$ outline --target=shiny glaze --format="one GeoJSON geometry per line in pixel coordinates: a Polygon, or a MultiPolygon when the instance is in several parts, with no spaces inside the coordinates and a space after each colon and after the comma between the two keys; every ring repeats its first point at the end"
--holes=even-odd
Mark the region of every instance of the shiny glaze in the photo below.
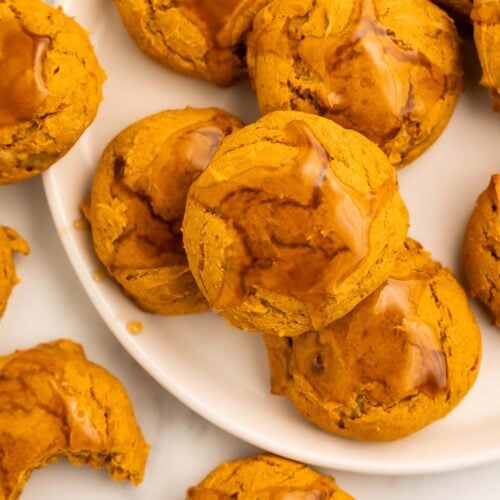
{"type": "Polygon", "coordinates": [[[415,296],[418,292],[419,282],[415,280],[403,280],[389,279],[379,292],[378,299],[373,310],[376,324],[386,320],[387,316],[396,313],[402,317],[402,328],[406,335],[407,341],[411,348],[411,363],[408,370],[406,383],[411,387],[421,390],[431,397],[446,393],[448,387],[447,380],[447,368],[446,359],[441,346],[438,333],[419,318],[415,303],[415,296]]]}
{"type": "Polygon", "coordinates": [[[128,171],[125,158],[117,156],[114,163],[114,175],[110,193],[127,206],[127,229],[117,242],[113,262],[110,267],[112,271],[122,267],[147,268],[185,264],[186,260],[181,230],[187,194],[192,183],[204,171],[224,137],[229,131],[227,123],[217,117],[211,122],[188,127],[168,137],[158,150],[149,165],[139,172],[128,171]]]}
{"type": "MultiPolygon", "coordinates": [[[[416,276],[408,279],[390,279],[346,317],[334,323],[328,328],[320,332],[310,332],[292,340],[285,349],[284,368],[287,373],[302,374],[322,399],[352,405],[353,395],[362,394],[358,404],[362,412],[364,397],[376,403],[389,404],[421,391],[430,397],[446,395],[448,388],[447,362],[441,343],[440,332],[436,331],[422,319],[417,309],[425,284],[416,276]]],[[[287,382],[277,379],[272,382],[275,392],[280,393],[287,382]]]]}
{"type": "Polygon", "coordinates": [[[342,182],[330,168],[328,154],[307,125],[301,121],[292,121],[286,128],[287,141],[298,151],[281,168],[253,167],[230,180],[218,183],[208,188],[197,190],[195,196],[199,202],[226,222],[238,236],[238,243],[234,244],[235,253],[228,258],[224,282],[219,295],[212,305],[217,311],[236,306],[257,289],[263,289],[294,297],[304,302],[314,318],[317,308],[331,288],[336,286],[359,265],[369,251],[368,238],[375,196],[361,193],[342,182]],[[322,225],[326,216],[326,225],[322,225]]]}
{"type": "Polygon", "coordinates": [[[50,38],[38,36],[30,33],[15,19],[2,19],[0,23],[0,126],[9,126],[21,124],[35,115],[40,106],[47,97],[49,93],[43,78],[43,61],[51,42],[50,38]]]}
{"type": "Polygon", "coordinates": [[[328,115],[346,127],[357,129],[380,145],[394,137],[400,130],[405,119],[414,116],[424,116],[449,88],[458,84],[450,79],[422,53],[397,42],[389,30],[379,21],[374,0],[358,0],[357,8],[354,12],[355,17],[347,39],[337,40],[328,48],[325,61],[328,93],[326,97],[328,108],[328,115]],[[358,79],[365,79],[365,86],[354,85],[351,79],[353,74],[358,79]]]}

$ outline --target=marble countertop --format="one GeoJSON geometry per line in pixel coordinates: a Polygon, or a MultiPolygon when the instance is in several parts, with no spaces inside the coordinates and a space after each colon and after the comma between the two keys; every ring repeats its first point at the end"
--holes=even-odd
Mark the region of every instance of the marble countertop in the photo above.
{"type": "MultiPolygon", "coordinates": [[[[102,321],[85,294],[64,252],[51,219],[40,178],[17,185],[0,187],[0,224],[14,227],[29,241],[32,251],[30,257],[17,257],[18,273],[22,281],[15,289],[6,312],[0,323],[0,355],[18,348],[27,348],[37,343],[67,337],[83,344],[90,359],[101,364],[121,379],[128,389],[141,425],[152,448],[144,483],[139,487],[112,482],[104,471],[96,471],[86,467],[74,468],[64,460],[34,473],[22,496],[23,500],[48,500],[69,498],[76,500],[146,499],[182,500],[185,489],[199,480],[221,461],[234,459],[253,453],[254,448],[210,424],[179,403],[142,370],[118,343],[102,321]]],[[[374,500],[491,499],[500,497],[500,463],[447,474],[413,477],[392,477],[370,476],[341,472],[333,472],[340,485],[360,500],[374,500]]]]}

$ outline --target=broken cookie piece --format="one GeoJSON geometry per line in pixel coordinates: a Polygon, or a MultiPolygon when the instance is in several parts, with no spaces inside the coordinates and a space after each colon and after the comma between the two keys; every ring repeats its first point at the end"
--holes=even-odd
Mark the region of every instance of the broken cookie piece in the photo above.
{"type": "Polygon", "coordinates": [[[32,471],[65,456],[74,465],[87,464],[95,468],[107,466],[111,477],[116,480],[130,480],[134,485],[142,482],[146,462],[149,452],[149,448],[136,421],[126,390],[118,380],[103,368],[87,360],[81,346],[69,340],[60,340],[0,357],[0,498],[11,500],[18,498],[32,471]]]}
{"type": "Polygon", "coordinates": [[[489,186],[479,197],[467,227],[463,249],[463,264],[471,295],[480,299],[490,310],[497,325],[500,326],[500,174],[494,174],[491,179],[489,186]]]}
{"type": "Polygon", "coordinates": [[[321,500],[352,500],[351,496],[338,487],[333,477],[323,475],[300,463],[269,454],[263,454],[222,464],[213,471],[196,487],[189,489],[185,500],[284,500],[288,499],[321,500]]]}
{"type": "Polygon", "coordinates": [[[21,253],[25,255],[29,254],[30,250],[28,245],[22,237],[14,230],[10,228],[0,226],[0,318],[3,314],[13,288],[19,281],[16,274],[13,256],[14,253],[21,253]]]}

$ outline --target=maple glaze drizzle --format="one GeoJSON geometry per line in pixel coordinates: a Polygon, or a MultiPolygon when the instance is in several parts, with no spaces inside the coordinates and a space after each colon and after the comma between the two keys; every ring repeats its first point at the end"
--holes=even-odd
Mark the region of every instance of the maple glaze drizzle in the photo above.
{"type": "Polygon", "coordinates": [[[303,121],[294,121],[286,126],[286,136],[299,152],[280,168],[253,167],[230,180],[197,190],[195,196],[201,204],[227,222],[239,236],[236,253],[227,260],[224,281],[219,294],[212,305],[215,309],[222,310],[238,305],[257,288],[268,290],[298,298],[311,308],[311,317],[330,288],[341,282],[365,257],[369,249],[368,235],[376,196],[359,192],[342,182],[330,167],[328,153],[303,121]],[[322,217],[321,231],[315,217],[322,217]]]}
{"type": "Polygon", "coordinates": [[[26,30],[16,19],[2,19],[0,23],[0,126],[8,126],[17,125],[31,118],[37,111],[49,94],[43,78],[43,60],[51,44],[51,38],[34,35],[26,30]]]}
{"type": "Polygon", "coordinates": [[[328,51],[325,60],[329,93],[326,98],[330,113],[335,120],[347,127],[359,130],[376,142],[380,144],[393,137],[399,132],[404,118],[414,115],[424,116],[450,87],[456,86],[457,82],[447,76],[422,53],[394,40],[393,35],[378,19],[373,0],[359,0],[359,14],[348,40],[332,45],[328,51]],[[360,85],[355,85],[352,79],[353,74],[360,79],[360,85]],[[361,82],[363,78],[374,83],[364,87],[361,82]],[[378,99],[383,99],[382,106],[378,99]],[[368,119],[370,126],[366,125],[368,119]]]}

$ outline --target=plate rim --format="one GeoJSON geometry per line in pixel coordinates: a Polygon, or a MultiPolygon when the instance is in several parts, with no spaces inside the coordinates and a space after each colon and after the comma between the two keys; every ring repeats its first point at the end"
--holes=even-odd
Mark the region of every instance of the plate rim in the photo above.
{"type": "MultiPolygon", "coordinates": [[[[500,460],[500,445],[485,448],[452,457],[429,459],[425,461],[399,463],[396,458],[392,463],[356,463],[354,459],[345,460],[338,455],[326,461],[312,456],[305,447],[299,450],[295,447],[289,448],[286,443],[275,443],[254,433],[250,430],[229,419],[223,414],[204,404],[178,384],[150,358],[147,352],[137,345],[122,323],[117,322],[109,306],[95,290],[95,284],[89,276],[73,231],[63,230],[68,225],[64,219],[63,203],[57,185],[57,169],[51,168],[41,176],[46,198],[57,233],[72,267],[92,304],[109,329],[122,346],[138,364],[166,390],[193,411],[221,429],[248,443],[277,454],[321,467],[355,473],[388,476],[414,476],[426,474],[434,474],[465,469],[470,467],[488,464],[500,460]]],[[[75,0],[55,0],[52,6],[64,8],[75,0]]],[[[86,132],[73,147],[71,151],[82,146],[86,132]]],[[[330,438],[345,439],[325,433],[330,438]]],[[[56,163],[64,162],[65,156],[56,163]]]]}

